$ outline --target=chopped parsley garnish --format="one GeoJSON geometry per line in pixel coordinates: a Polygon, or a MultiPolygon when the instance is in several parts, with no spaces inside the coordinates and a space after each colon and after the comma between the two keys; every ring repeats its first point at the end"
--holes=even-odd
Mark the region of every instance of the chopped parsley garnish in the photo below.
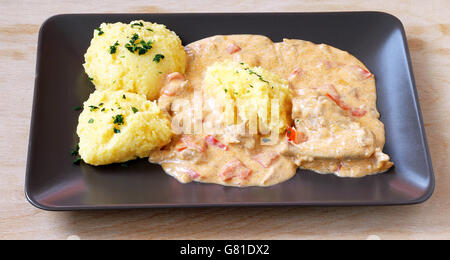
{"type": "Polygon", "coordinates": [[[136,40],[137,41],[139,39],[139,35],[136,33],[134,35],[133,33],[132,39],[131,37],[130,43],[134,44],[136,40]]]}
{"type": "Polygon", "coordinates": [[[73,164],[78,165],[80,164],[81,160],[81,158],[77,158],[73,160],[73,164]]]}
{"type": "Polygon", "coordinates": [[[89,119],[88,123],[91,124],[95,121],[94,120],[92,117],[91,119],[89,119]]]}
{"type": "Polygon", "coordinates": [[[147,28],[148,31],[153,32],[153,30],[149,28],[147,28]]]}
{"type": "Polygon", "coordinates": [[[119,114],[115,116],[113,116],[114,121],[113,122],[113,123],[118,125],[122,125],[124,123],[124,119],[123,115],[119,114]]]}
{"type": "Polygon", "coordinates": [[[144,54],[153,47],[150,45],[153,43],[149,40],[150,41],[146,42],[143,40],[142,40],[138,43],[142,45],[142,48],[139,49],[139,55],[143,55],[144,54]]]}
{"type": "Polygon", "coordinates": [[[117,47],[119,44],[117,40],[114,44],[115,45],[110,46],[110,54],[115,54],[117,50],[117,47]]]}
{"type": "Polygon", "coordinates": [[[164,55],[160,54],[156,54],[153,59],[154,62],[159,63],[161,59],[164,59],[164,55]]]}
{"type": "Polygon", "coordinates": [[[104,33],[100,27],[96,28],[97,32],[98,30],[98,35],[103,35],[104,33]]]}
{"type": "Polygon", "coordinates": [[[120,130],[114,127],[113,130],[115,134],[120,133],[120,130]]]}
{"type": "Polygon", "coordinates": [[[78,111],[81,110],[81,106],[77,106],[73,108],[74,111],[78,111]]]}
{"type": "Polygon", "coordinates": [[[126,97],[124,93],[122,97],[124,99],[126,99],[126,97]]]}
{"type": "Polygon", "coordinates": [[[229,91],[226,89],[224,89],[224,92],[227,93],[229,91]]]}
{"type": "Polygon", "coordinates": [[[254,75],[253,74],[257,76],[259,79],[260,80],[268,84],[269,84],[269,82],[263,79],[263,77],[257,73],[252,70],[248,68],[245,68],[243,69],[248,71],[250,75],[254,75]]]}
{"type": "Polygon", "coordinates": [[[104,105],[104,103],[100,103],[98,106],[100,107],[104,105]]]}
{"type": "Polygon", "coordinates": [[[147,41],[141,40],[139,40],[139,35],[138,34],[134,34],[129,42],[130,43],[125,44],[125,46],[131,53],[135,53],[137,50],[139,55],[144,55],[149,50],[152,48],[151,43],[152,45],[152,41],[150,40],[146,42],[147,41]],[[137,42],[138,40],[140,41],[138,42],[137,42]]]}
{"type": "Polygon", "coordinates": [[[125,46],[130,52],[134,53],[137,49],[138,48],[135,43],[135,42],[138,38],[138,35],[136,34],[134,34],[132,38],[129,42],[130,43],[126,43],[125,46]]]}
{"type": "Polygon", "coordinates": [[[102,108],[101,111],[103,112],[107,109],[104,108],[102,108]]]}
{"type": "Polygon", "coordinates": [[[92,82],[94,79],[90,77],[87,78],[92,82]]]}
{"type": "Polygon", "coordinates": [[[145,25],[141,22],[137,23],[134,23],[130,26],[133,28],[135,26],[143,27],[145,25]]]}
{"type": "Polygon", "coordinates": [[[79,145],[78,143],[72,151],[71,149],[71,155],[73,156],[77,156],[79,151],[79,145]]]}
{"type": "Polygon", "coordinates": [[[93,105],[89,106],[90,107],[90,111],[94,111],[99,108],[96,106],[91,106],[93,105]]]}
{"type": "Polygon", "coordinates": [[[254,86],[250,84],[249,86],[252,88],[254,88],[254,86]]]}
{"type": "MultiPolygon", "coordinates": [[[[268,84],[269,84],[269,82],[265,80],[260,76],[258,74],[259,80],[260,80],[268,84]]],[[[272,86],[272,88],[273,88],[273,87],[272,86]]]]}
{"type": "Polygon", "coordinates": [[[134,107],[132,107],[132,109],[133,113],[137,113],[138,111],[138,109],[134,107]]]}

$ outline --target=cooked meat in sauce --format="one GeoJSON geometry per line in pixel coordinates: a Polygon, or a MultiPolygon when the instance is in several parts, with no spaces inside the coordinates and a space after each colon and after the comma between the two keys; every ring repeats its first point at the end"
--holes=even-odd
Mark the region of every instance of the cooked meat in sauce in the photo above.
{"type": "Polygon", "coordinates": [[[194,181],[242,187],[251,186],[270,186],[287,180],[294,176],[298,167],[325,174],[331,173],[343,177],[360,177],[387,171],[393,164],[388,156],[382,152],[385,140],[384,126],[380,120],[376,105],[375,77],[361,62],[348,53],[324,44],[317,45],[307,41],[286,39],[279,43],[274,43],[267,37],[256,35],[229,35],[206,38],[185,46],[188,57],[185,75],[178,73],[168,75],[158,102],[160,107],[173,117],[172,128],[176,135],[172,142],[161,150],[153,152],[150,158],[151,162],[160,164],[167,173],[184,183],[194,181]]]}

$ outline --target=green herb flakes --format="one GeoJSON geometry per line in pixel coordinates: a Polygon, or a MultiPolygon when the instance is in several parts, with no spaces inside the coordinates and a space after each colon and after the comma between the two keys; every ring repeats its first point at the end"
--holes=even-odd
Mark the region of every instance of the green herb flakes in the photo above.
{"type": "Polygon", "coordinates": [[[142,27],[145,25],[141,22],[137,23],[135,23],[131,24],[131,27],[134,28],[135,26],[142,27]]]}
{"type": "Polygon", "coordinates": [[[81,158],[77,158],[73,160],[73,164],[78,165],[80,164],[81,160],[81,158]]]}
{"type": "Polygon", "coordinates": [[[117,47],[119,44],[117,40],[114,44],[115,45],[110,46],[110,54],[115,54],[117,50],[117,47]]]}
{"type": "Polygon", "coordinates": [[[99,28],[94,29],[98,31],[98,34],[99,36],[104,34],[104,33],[100,27],[97,27],[99,28]]]}
{"type": "Polygon", "coordinates": [[[120,133],[120,130],[114,127],[113,130],[115,134],[120,133]]]}
{"type": "Polygon", "coordinates": [[[164,55],[160,54],[156,54],[153,59],[154,62],[159,63],[163,58],[164,60],[164,55]]]}
{"type": "Polygon", "coordinates": [[[151,43],[152,45],[152,41],[151,40],[147,41],[147,42],[141,39],[142,40],[139,40],[139,36],[138,34],[134,34],[129,42],[130,43],[125,44],[125,48],[127,48],[131,53],[135,53],[137,50],[139,55],[144,55],[149,50],[152,48],[151,43]]]}
{"type": "Polygon", "coordinates": [[[92,118],[90,119],[89,119],[88,123],[90,124],[94,123],[94,119],[92,118]]]}
{"type": "Polygon", "coordinates": [[[79,144],[77,144],[73,150],[71,150],[70,154],[73,156],[77,156],[79,151],[79,144]]]}
{"type": "Polygon", "coordinates": [[[124,123],[124,119],[123,115],[119,114],[115,116],[113,116],[114,121],[113,122],[113,123],[119,125],[123,125],[124,123]]]}
{"type": "Polygon", "coordinates": [[[134,107],[132,107],[132,109],[133,113],[137,113],[138,111],[138,109],[134,107]]]}

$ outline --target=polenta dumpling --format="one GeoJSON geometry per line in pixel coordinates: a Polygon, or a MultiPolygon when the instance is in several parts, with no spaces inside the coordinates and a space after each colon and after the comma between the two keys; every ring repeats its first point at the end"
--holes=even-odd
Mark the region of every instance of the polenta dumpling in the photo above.
{"type": "Polygon", "coordinates": [[[96,90],[84,104],[83,112],[79,115],[79,121],[77,129],[77,133],[80,139],[79,146],[79,153],[81,157],[86,163],[94,165],[102,165],[123,162],[134,159],[148,157],[151,151],[161,147],[169,143],[172,135],[169,118],[162,112],[154,102],[146,100],[145,96],[122,91],[102,91],[96,90]]]}
{"type": "Polygon", "coordinates": [[[247,123],[258,121],[258,131],[263,134],[267,134],[262,132],[263,128],[272,132],[277,131],[281,134],[290,125],[291,95],[287,81],[268,71],[260,67],[251,67],[246,64],[230,61],[224,61],[215,63],[207,68],[204,79],[204,88],[207,94],[214,97],[219,104],[224,104],[224,117],[236,121],[230,123],[236,123],[239,121],[247,123]],[[235,106],[237,109],[237,115],[235,115],[235,106]]]}
{"type": "Polygon", "coordinates": [[[164,25],[141,21],[134,21],[129,24],[119,23],[110,24],[106,23],[101,24],[93,33],[93,38],[89,47],[85,55],[85,62],[84,67],[86,72],[98,90],[121,90],[134,93],[146,95],[148,99],[153,100],[157,98],[159,94],[162,82],[166,74],[174,72],[184,73],[186,64],[186,55],[180,39],[174,32],[167,29],[164,25]]]}

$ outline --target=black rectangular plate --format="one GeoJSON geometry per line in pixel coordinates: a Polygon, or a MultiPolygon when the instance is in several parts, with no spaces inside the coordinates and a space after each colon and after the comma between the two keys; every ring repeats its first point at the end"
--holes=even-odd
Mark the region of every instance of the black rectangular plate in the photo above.
{"type": "Polygon", "coordinates": [[[434,177],[412,70],[411,62],[403,25],[398,19],[386,13],[374,12],[342,12],[338,13],[271,13],[249,14],[80,14],[60,15],[49,18],[41,27],[38,46],[36,77],[29,146],[26,181],[26,196],[33,205],[46,210],[117,209],[138,208],[217,206],[334,205],[392,205],[421,203],[430,197],[434,189],[434,177]],[[118,165],[95,167],[84,164],[74,166],[69,151],[78,142],[75,131],[79,112],[73,111],[73,107],[81,105],[94,89],[83,70],[84,54],[90,43],[93,30],[103,22],[128,22],[138,19],[164,24],[179,35],[185,45],[208,36],[220,34],[255,34],[266,35],[276,42],[286,38],[302,39],[318,43],[325,43],[349,52],[362,61],[377,76],[378,106],[386,131],[386,145],[384,151],[391,156],[395,166],[386,173],[357,179],[339,178],[333,175],[321,175],[301,170],[289,181],[270,187],[239,188],[197,183],[182,184],[164,173],[159,165],[153,165],[144,160],[133,161],[125,168],[118,165]]]}

